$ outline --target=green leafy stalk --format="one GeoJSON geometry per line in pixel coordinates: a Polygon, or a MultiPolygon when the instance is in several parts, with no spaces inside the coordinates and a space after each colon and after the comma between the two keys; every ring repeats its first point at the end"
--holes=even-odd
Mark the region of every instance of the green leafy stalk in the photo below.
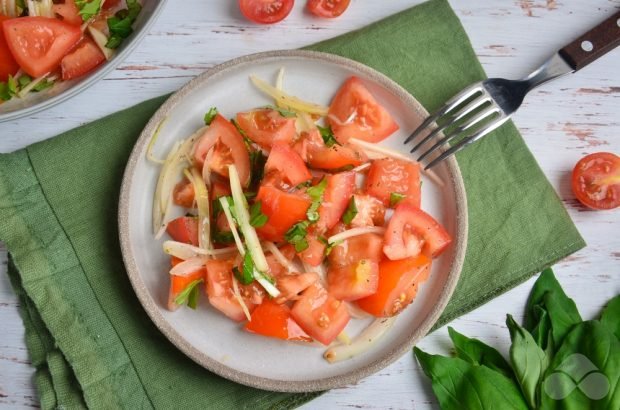
{"type": "Polygon", "coordinates": [[[199,290],[198,285],[204,281],[203,279],[198,279],[193,281],[181,292],[177,295],[174,301],[176,305],[182,305],[187,304],[188,307],[195,309],[197,305],[198,300],[199,290]]]}
{"type": "Polygon", "coordinates": [[[341,145],[336,139],[330,126],[325,127],[319,126],[317,126],[318,129],[324,142],[327,147],[331,147],[335,145],[341,145]]]}
{"type": "Polygon", "coordinates": [[[358,211],[355,200],[355,196],[352,196],[346,209],[342,217],[342,221],[347,225],[349,225],[358,213],[358,211]]]}
{"type": "Polygon", "coordinates": [[[204,118],[205,125],[210,125],[218,113],[218,109],[216,107],[212,107],[205,113],[204,118]]]}

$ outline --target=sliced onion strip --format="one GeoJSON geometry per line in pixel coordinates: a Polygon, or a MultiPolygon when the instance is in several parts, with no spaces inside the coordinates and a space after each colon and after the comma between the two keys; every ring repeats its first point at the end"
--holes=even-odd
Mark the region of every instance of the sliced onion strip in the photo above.
{"type": "Polygon", "coordinates": [[[285,107],[296,111],[325,116],[328,114],[328,107],[304,101],[297,97],[288,94],[274,87],[253,75],[249,78],[255,86],[266,94],[275,99],[276,105],[285,107]]]}
{"type": "Polygon", "coordinates": [[[233,295],[237,301],[240,305],[248,321],[251,321],[251,316],[249,310],[242,297],[239,291],[238,282],[234,275],[232,275],[232,285],[233,295]]]}
{"type": "Polygon", "coordinates": [[[150,161],[159,164],[163,165],[166,161],[155,157],[152,152],[152,151],[160,133],[163,126],[167,119],[167,118],[162,119],[158,125],[151,138],[147,147],[146,154],[146,158],[150,161]]]}
{"type": "Polygon", "coordinates": [[[245,250],[243,244],[241,240],[228,203],[225,197],[220,197],[219,200],[227,220],[235,241],[235,243],[240,254],[243,256],[245,255],[245,250]]]}
{"type": "Polygon", "coordinates": [[[373,227],[365,227],[353,228],[337,234],[332,236],[327,239],[328,243],[333,243],[350,238],[352,237],[370,233],[380,234],[382,235],[386,232],[384,227],[371,226],[373,227]]]}
{"type": "Polygon", "coordinates": [[[381,318],[374,321],[356,337],[352,341],[350,345],[342,344],[334,346],[326,350],[323,356],[328,362],[333,363],[352,358],[366,351],[390,329],[395,321],[397,317],[391,317],[389,318],[381,318]]]}
{"type": "Polygon", "coordinates": [[[184,277],[189,275],[206,266],[207,258],[202,256],[198,256],[185,260],[170,269],[170,275],[180,276],[184,277]]]}
{"type": "Polygon", "coordinates": [[[218,249],[203,249],[186,243],[169,240],[163,243],[163,251],[167,254],[184,260],[201,255],[215,256],[228,255],[239,252],[236,247],[230,247],[218,249]]]}
{"type": "Polygon", "coordinates": [[[272,242],[265,241],[263,244],[267,250],[267,251],[271,252],[281,265],[285,267],[289,272],[295,272],[296,270],[294,266],[282,253],[272,242]]]}

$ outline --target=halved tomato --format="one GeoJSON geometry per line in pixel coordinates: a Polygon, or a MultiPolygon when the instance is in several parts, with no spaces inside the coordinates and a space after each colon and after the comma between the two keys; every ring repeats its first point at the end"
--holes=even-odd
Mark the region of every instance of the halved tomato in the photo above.
{"type": "Polygon", "coordinates": [[[393,215],[388,224],[385,234],[385,243],[383,250],[386,256],[392,260],[398,260],[416,256],[422,252],[435,257],[442,253],[451,242],[452,240],[450,236],[447,232],[434,218],[422,210],[407,203],[402,203],[397,206],[393,215]]]}
{"type": "Polygon", "coordinates": [[[304,341],[311,342],[312,338],[306,334],[292,318],[290,308],[285,305],[276,303],[266,298],[262,304],[255,308],[251,315],[251,320],[244,326],[247,331],[265,336],[288,340],[304,341]]]}
{"type": "Polygon", "coordinates": [[[269,149],[274,143],[279,142],[289,145],[293,140],[296,134],[296,126],[295,128],[296,119],[292,117],[290,118],[283,117],[277,110],[269,109],[260,109],[252,111],[237,113],[236,120],[241,129],[245,131],[248,137],[263,148],[269,149]]]}
{"type": "MultiPolygon", "coordinates": [[[[176,297],[190,284],[194,281],[200,279],[206,279],[206,270],[203,268],[184,276],[170,275],[170,285],[167,308],[172,311],[177,310],[180,305],[176,304],[175,301],[176,297]]],[[[171,266],[173,267],[182,262],[183,260],[173,257],[171,259],[171,266]]]]}
{"type": "Polygon", "coordinates": [[[22,69],[32,77],[38,77],[56,69],[65,55],[76,45],[82,36],[82,32],[79,27],[59,20],[55,18],[39,17],[22,17],[5,20],[2,24],[6,41],[13,56],[22,69]]]}
{"type": "Polygon", "coordinates": [[[574,168],[572,175],[572,188],[578,200],[588,207],[595,209],[613,209],[620,206],[620,157],[612,153],[604,152],[599,152],[588,155],[580,160],[574,168]]]}
{"type": "Polygon", "coordinates": [[[376,226],[382,226],[385,221],[385,208],[381,201],[374,197],[369,195],[358,194],[354,194],[354,197],[357,213],[349,225],[353,228],[357,227],[376,226]]]}
{"type": "Polygon", "coordinates": [[[195,195],[193,185],[184,177],[183,180],[176,184],[173,191],[173,202],[177,205],[187,208],[192,208],[194,204],[195,195]]]}
{"type": "Polygon", "coordinates": [[[278,22],[284,19],[289,14],[293,7],[294,0],[239,0],[239,6],[242,13],[245,17],[254,22],[261,24],[269,24],[278,22]]]}
{"type": "Polygon", "coordinates": [[[295,224],[306,219],[306,213],[311,203],[308,198],[299,194],[291,193],[286,193],[272,186],[264,185],[259,188],[256,200],[261,202],[261,212],[267,216],[268,220],[266,224],[256,230],[259,236],[263,239],[278,242],[284,240],[284,234],[295,224]]]}
{"type": "Polygon", "coordinates": [[[357,301],[358,306],[368,313],[378,317],[386,317],[396,315],[412,302],[417,292],[418,285],[427,279],[430,271],[431,261],[428,256],[421,254],[414,258],[409,258],[397,261],[385,260],[379,263],[379,278],[377,291],[373,294],[357,301]]]}
{"type": "Polygon", "coordinates": [[[333,18],[340,16],[348,7],[350,3],[350,0],[308,0],[307,5],[308,10],[313,14],[320,17],[333,18]]]}
{"type": "Polygon", "coordinates": [[[419,208],[421,203],[420,166],[418,163],[389,158],[379,159],[373,161],[369,170],[365,185],[366,192],[382,201],[385,206],[390,206],[390,198],[393,193],[404,195],[403,202],[407,202],[419,208]]]}
{"type": "Polygon", "coordinates": [[[347,207],[355,188],[355,181],[356,177],[354,172],[344,172],[327,176],[327,184],[323,196],[323,200],[319,208],[319,220],[317,223],[317,230],[322,233],[330,229],[337,224],[347,207]]]}
{"type": "Polygon", "coordinates": [[[275,142],[272,148],[265,165],[265,174],[278,173],[278,177],[291,186],[294,187],[301,183],[311,180],[312,176],[301,157],[288,145],[281,142],[275,142]]]}
{"type": "MultiPolygon", "coordinates": [[[[52,9],[53,13],[61,17],[61,20],[70,24],[75,25],[81,26],[83,24],[83,20],[79,13],[79,9],[76,5],[74,0],[65,0],[64,3],[53,4],[52,9]]],[[[107,6],[108,1],[104,2],[107,6]]]]}
{"type": "Polygon", "coordinates": [[[399,129],[399,127],[387,110],[380,105],[358,77],[353,76],[348,79],[338,92],[331,103],[327,119],[332,128],[335,137],[340,143],[344,143],[351,137],[371,142],[380,142],[399,129]]]}
{"type": "Polygon", "coordinates": [[[329,344],[338,336],[350,320],[349,313],[344,303],[331,296],[320,284],[316,283],[304,290],[299,300],[296,301],[291,312],[294,319],[306,333],[316,340],[325,345],[329,344]]]}
{"type": "Polygon", "coordinates": [[[183,216],[170,221],[166,228],[166,232],[176,241],[190,244],[195,246],[199,246],[198,231],[198,217],[193,217],[183,216]]]}
{"type": "Polygon", "coordinates": [[[319,280],[318,274],[311,272],[307,272],[303,273],[290,273],[292,274],[285,273],[277,277],[276,287],[281,291],[281,295],[274,300],[278,303],[283,303],[296,297],[307,288],[319,280]]]}
{"type": "Polygon", "coordinates": [[[208,153],[219,142],[221,143],[212,158],[217,171],[224,176],[228,176],[227,168],[223,165],[235,164],[242,185],[247,186],[250,180],[250,163],[249,154],[241,135],[234,125],[219,114],[217,114],[195,145],[193,156],[195,162],[199,169],[202,169],[208,153]]]}
{"type": "Polygon", "coordinates": [[[351,301],[366,297],[376,292],[378,284],[379,271],[378,262],[368,259],[362,259],[345,266],[330,266],[327,277],[328,289],[330,294],[334,297],[340,300],[351,301]]]}
{"type": "Polygon", "coordinates": [[[107,59],[99,47],[90,38],[85,38],[74,51],[64,57],[61,62],[61,70],[63,80],[68,80],[82,76],[92,71],[107,59]]]}
{"type": "Polygon", "coordinates": [[[13,57],[6,42],[2,28],[2,22],[10,18],[0,14],[0,82],[6,82],[9,75],[15,75],[19,69],[19,66],[13,57]]]}

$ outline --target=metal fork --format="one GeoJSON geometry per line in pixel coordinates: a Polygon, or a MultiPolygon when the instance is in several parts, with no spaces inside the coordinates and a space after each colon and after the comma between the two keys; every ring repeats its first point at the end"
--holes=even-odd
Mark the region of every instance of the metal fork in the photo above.
{"type": "Polygon", "coordinates": [[[420,162],[443,146],[452,142],[456,143],[440,153],[426,165],[425,169],[431,168],[443,160],[482,138],[508,121],[521,105],[526,94],[536,87],[567,74],[576,72],[613,49],[620,44],[620,11],[619,11],[551,56],[544,64],[528,76],[520,80],[510,80],[499,78],[491,78],[471,85],[455,96],[436,112],[427,118],[422,123],[403,143],[408,144],[422,134],[424,130],[429,130],[428,134],[418,141],[410,152],[414,152],[428,143],[435,142],[416,159],[420,162]],[[451,131],[445,135],[439,133],[452,127],[451,131]],[[436,141],[432,138],[440,136],[436,141]]]}

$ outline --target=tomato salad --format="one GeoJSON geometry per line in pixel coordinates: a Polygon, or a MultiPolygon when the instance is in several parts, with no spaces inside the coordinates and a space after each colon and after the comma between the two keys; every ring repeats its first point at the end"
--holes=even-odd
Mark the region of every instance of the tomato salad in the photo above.
{"type": "Polygon", "coordinates": [[[205,126],[186,140],[178,141],[163,161],[153,158],[152,150],[157,131],[147,149],[147,158],[163,163],[154,198],[153,221],[156,239],[167,233],[171,239],[164,242],[162,250],[171,257],[168,309],[174,310],[184,304],[196,308],[201,286],[205,289],[210,305],[251,333],[285,340],[316,341],[328,346],[338,338],[343,343],[331,346],[324,356],[330,362],[348,358],[366,349],[388,329],[397,314],[413,301],[421,283],[427,279],[433,258],[437,257],[451,244],[451,237],[433,217],[421,209],[421,166],[409,157],[375,145],[400,128],[391,115],[374,97],[359,78],[351,77],[342,86],[328,107],[307,102],[282,91],[282,69],[275,87],[255,77],[250,77],[255,86],[275,100],[275,104],[238,113],[230,121],[213,108],[205,114],[205,126]],[[351,342],[343,331],[353,316],[379,318],[351,342]],[[182,208],[185,215],[175,218],[171,216],[174,205],[182,208]]]}
{"type": "Polygon", "coordinates": [[[114,51],[132,32],[132,26],[142,8],[138,0],[0,0],[0,103],[16,97],[23,98],[30,92],[38,92],[50,87],[58,80],[70,80],[87,74],[112,57],[114,51]]]}

